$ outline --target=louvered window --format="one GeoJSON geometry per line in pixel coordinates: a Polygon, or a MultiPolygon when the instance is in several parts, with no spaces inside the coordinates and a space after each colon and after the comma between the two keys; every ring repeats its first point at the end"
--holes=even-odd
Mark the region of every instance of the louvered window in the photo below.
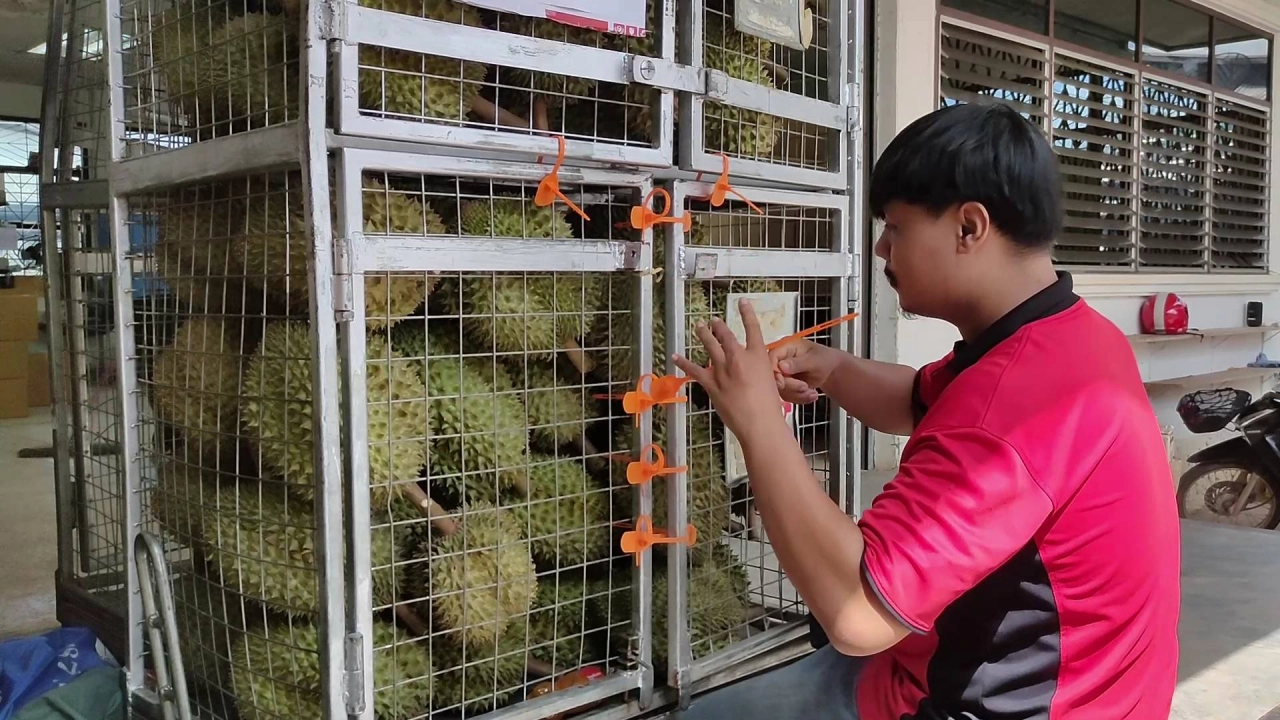
{"type": "Polygon", "coordinates": [[[1260,271],[1267,270],[1270,110],[1150,73],[1112,65],[1074,53],[1022,41],[943,20],[941,43],[941,105],[996,102],[1010,105],[1044,128],[1058,153],[1063,176],[1066,219],[1055,249],[1055,262],[1067,268],[1161,272],[1260,271]]]}

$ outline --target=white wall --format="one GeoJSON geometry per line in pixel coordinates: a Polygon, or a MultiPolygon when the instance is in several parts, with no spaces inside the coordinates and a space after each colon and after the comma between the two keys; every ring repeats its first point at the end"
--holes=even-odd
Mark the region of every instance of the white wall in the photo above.
{"type": "MultiPolygon", "coordinates": [[[[882,0],[877,3],[875,48],[875,155],[881,151],[898,131],[915,119],[937,108],[938,66],[937,0],[882,0]]],[[[1138,333],[1138,310],[1143,298],[1156,291],[1178,292],[1188,302],[1191,326],[1200,329],[1242,327],[1245,303],[1255,299],[1264,302],[1264,324],[1280,323],[1280,276],[1161,275],[1127,274],[1075,274],[1077,292],[1127,334],[1138,333]]],[[[1161,343],[1135,343],[1135,353],[1146,380],[1162,380],[1245,366],[1263,349],[1273,358],[1280,358],[1280,333],[1258,334],[1161,343]]],[[[877,266],[870,308],[874,318],[871,343],[871,357],[917,367],[945,355],[959,336],[953,327],[932,319],[902,319],[894,294],[877,266]]],[[[1220,437],[1191,435],[1185,431],[1173,408],[1182,394],[1201,387],[1150,386],[1153,403],[1162,424],[1173,425],[1180,458],[1220,437]]],[[[1266,30],[1280,35],[1280,8],[1263,0],[1220,0],[1201,3],[1266,30]]],[[[905,439],[872,433],[872,468],[895,468],[905,439]]],[[[1280,271],[1280,214],[1273,211],[1271,267],[1280,271]]],[[[1258,394],[1264,387],[1263,377],[1233,380],[1226,384],[1258,394]]],[[[1280,207],[1280,183],[1272,186],[1272,208],[1280,207]]],[[[864,250],[869,254],[876,235],[873,231],[864,250]]],[[[1280,97],[1280,92],[1273,77],[1273,97],[1280,97]]]]}
{"type": "Polygon", "coordinates": [[[42,91],[40,86],[29,85],[6,82],[0,82],[0,116],[23,119],[38,119],[40,115],[42,91]]]}

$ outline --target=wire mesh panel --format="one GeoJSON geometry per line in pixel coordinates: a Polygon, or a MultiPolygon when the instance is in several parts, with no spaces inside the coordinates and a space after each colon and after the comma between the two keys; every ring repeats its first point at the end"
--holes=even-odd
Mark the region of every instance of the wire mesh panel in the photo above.
{"type": "Polygon", "coordinates": [[[166,539],[176,623],[195,715],[216,718],[292,718],[325,716],[322,627],[327,616],[322,558],[336,553],[322,544],[319,496],[325,486],[315,464],[317,386],[308,275],[310,245],[300,173],[283,171],[171,188],[128,197],[124,226],[135,272],[132,296],[133,346],[129,366],[136,374],[137,456],[143,527],[166,539]]]}
{"type": "Polygon", "coordinates": [[[123,91],[122,127],[127,157],[148,154],[298,120],[299,114],[299,62],[301,47],[297,19],[286,14],[286,4],[245,0],[121,0],[119,36],[111,46],[123,52],[120,83],[123,91]]]}
{"type": "Polygon", "coordinates": [[[632,35],[563,24],[554,20],[481,9],[456,0],[361,0],[348,6],[338,64],[342,94],[336,123],[340,132],[486,149],[554,155],[558,147],[550,134],[565,137],[568,157],[653,166],[671,165],[674,104],[672,93],[641,81],[642,71],[655,80],[659,62],[674,60],[675,41],[670,0],[649,0],[646,28],[632,28],[632,35]]]}
{"type": "Polygon", "coordinates": [[[769,24],[737,8],[732,0],[690,0],[688,14],[679,24],[686,29],[691,63],[707,71],[705,94],[681,98],[683,159],[690,170],[720,171],[723,155],[733,159],[736,173],[792,183],[845,189],[846,180],[848,113],[849,32],[848,7],[846,0],[816,0],[800,3],[799,35],[787,43],[766,37],[760,30],[744,30],[754,18],[756,27],[769,24]]]}
{"type": "MultiPolygon", "coordinates": [[[[648,421],[634,425],[614,398],[592,342],[624,312],[648,303],[648,249],[624,221],[648,188],[644,176],[607,172],[559,171],[560,195],[544,206],[535,200],[548,167],[346,151],[342,155],[339,225],[352,240],[349,294],[353,311],[345,332],[350,396],[348,459],[351,474],[356,626],[372,660],[366,716],[471,717],[497,710],[505,717],[535,717],[620,699],[628,691],[646,692],[650,682],[644,634],[648,553],[638,563],[620,550],[619,536],[651,502],[643,487],[621,495],[610,490],[609,473],[628,459],[618,453],[610,429],[647,437],[648,421]],[[410,661],[415,675],[396,675],[389,667],[410,661]]],[[[649,370],[632,362],[630,374],[649,370]]]]}
{"type": "MultiPolygon", "coordinates": [[[[804,603],[778,564],[753,503],[740,444],[722,425],[704,392],[690,384],[687,402],[670,405],[663,422],[655,424],[654,436],[666,444],[671,466],[684,468],[655,488],[655,522],[676,536],[692,525],[698,540],[690,547],[670,544],[665,578],[655,570],[655,665],[665,666],[668,679],[683,691],[694,681],[714,674],[803,632],[804,603]]],[[[756,308],[767,343],[848,314],[848,287],[855,262],[848,243],[847,197],[746,191],[746,200],[728,200],[718,207],[709,204],[710,184],[675,183],[674,206],[691,217],[691,231],[674,224],[665,249],[664,310],[666,349],[705,364],[707,359],[692,328],[720,317],[744,340],[737,299],[748,298],[756,308]]],[[[843,412],[823,398],[811,405],[782,407],[818,481],[843,508],[846,504],[846,422],[843,412]]],[[[852,327],[840,324],[811,336],[811,341],[844,349],[851,347],[852,327]]]]}

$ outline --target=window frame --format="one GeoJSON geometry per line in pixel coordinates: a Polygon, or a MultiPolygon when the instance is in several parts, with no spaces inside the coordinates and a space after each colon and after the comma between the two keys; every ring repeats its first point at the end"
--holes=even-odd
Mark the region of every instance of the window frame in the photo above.
{"type": "MultiPolygon", "coordinates": [[[[941,0],[937,0],[937,28],[935,39],[938,60],[934,69],[934,103],[942,103],[944,96],[941,42],[945,24],[1040,50],[1046,58],[1045,77],[1046,86],[1045,113],[1041,125],[1046,133],[1052,134],[1054,54],[1059,51],[1073,58],[1131,73],[1135,79],[1137,96],[1141,101],[1143,85],[1149,80],[1204,94],[1209,99],[1210,127],[1219,101],[1236,103],[1265,114],[1267,118],[1267,234],[1261,267],[1237,268],[1214,266],[1212,259],[1213,214],[1207,213],[1206,261],[1202,267],[1144,266],[1141,259],[1141,193],[1135,194],[1134,205],[1138,215],[1134,225],[1133,259],[1131,264],[1118,266],[1060,263],[1060,267],[1079,273],[1126,277],[1141,276],[1145,280],[1202,278],[1211,284],[1276,276],[1277,249],[1270,236],[1275,217],[1271,200],[1275,195],[1275,177],[1272,171],[1275,154],[1273,149],[1276,125],[1271,102],[1146,65],[1135,59],[1129,60],[1069,42],[1063,42],[985,17],[943,6],[941,0]]],[[[1236,26],[1249,29],[1269,40],[1268,77],[1274,79],[1275,35],[1233,18],[1224,18],[1236,26]]],[[[1145,0],[1139,2],[1136,58],[1140,55],[1145,0]]],[[[1211,176],[1207,185],[1207,201],[1212,205],[1213,184],[1211,176]]],[[[1052,20],[1057,0],[1049,0],[1048,11],[1052,20]]],[[[1209,158],[1213,157],[1213,136],[1210,132],[1209,158]]],[[[1212,52],[1209,56],[1210,67],[1217,64],[1212,52]]],[[[1212,48],[1214,32],[1211,22],[1210,39],[1212,48]]],[[[1141,184],[1141,169],[1134,179],[1141,184]]],[[[1268,82],[1268,96],[1275,83],[1268,82]]],[[[1140,138],[1137,147],[1140,157],[1142,144],[1140,138]]],[[[1222,17],[1221,13],[1211,13],[1215,17],[1222,17]]]]}

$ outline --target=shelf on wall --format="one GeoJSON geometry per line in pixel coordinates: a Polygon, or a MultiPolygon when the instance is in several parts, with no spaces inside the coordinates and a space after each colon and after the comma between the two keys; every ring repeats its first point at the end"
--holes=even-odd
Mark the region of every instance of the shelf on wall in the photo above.
{"type": "Polygon", "coordinates": [[[1155,380],[1143,381],[1146,386],[1173,386],[1210,385],[1239,379],[1260,378],[1272,375],[1280,374],[1280,367],[1236,367],[1208,373],[1155,380]]]}
{"type": "Polygon", "coordinates": [[[1270,324],[1255,327],[1241,326],[1243,327],[1213,328],[1205,330],[1192,330],[1185,334],[1169,335],[1145,334],[1135,334],[1127,336],[1130,342],[1143,344],[1172,342],[1203,339],[1261,334],[1272,332],[1280,332],[1280,324],[1270,324]]]}

